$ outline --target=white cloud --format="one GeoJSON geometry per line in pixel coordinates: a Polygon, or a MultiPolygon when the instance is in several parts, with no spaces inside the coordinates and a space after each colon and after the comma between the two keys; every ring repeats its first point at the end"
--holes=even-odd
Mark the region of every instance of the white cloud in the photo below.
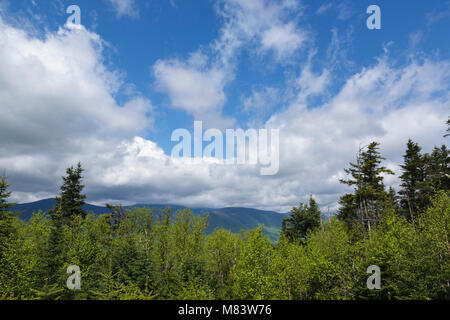
{"type": "Polygon", "coordinates": [[[170,59],[160,60],[153,65],[152,70],[157,87],[168,95],[172,107],[180,108],[195,116],[198,120],[202,120],[222,128],[234,123],[234,119],[222,117],[222,108],[226,101],[225,88],[234,78],[239,51],[245,48],[260,54],[275,52],[275,59],[279,62],[290,57],[300,48],[306,40],[306,33],[297,26],[295,17],[289,16],[293,12],[299,13],[299,3],[294,0],[285,0],[278,3],[262,0],[245,1],[241,0],[225,0],[217,2],[217,14],[225,21],[219,32],[219,37],[211,43],[209,47],[192,53],[186,61],[179,59],[170,59]]]}
{"type": "Polygon", "coordinates": [[[160,60],[153,67],[154,74],[158,88],[168,93],[172,106],[183,109],[194,114],[199,114],[207,111],[211,109],[218,109],[222,107],[225,101],[224,87],[225,83],[225,76],[222,70],[214,68],[203,70],[193,63],[184,63],[177,60],[170,60],[166,61],[160,60]]]}
{"type": "MultiPolygon", "coordinates": [[[[375,65],[365,68],[348,78],[338,93],[323,104],[312,108],[308,104],[308,98],[326,91],[331,76],[329,70],[314,71],[306,63],[296,82],[297,95],[293,102],[271,117],[265,126],[280,129],[280,171],[278,175],[263,177],[255,166],[228,166],[208,158],[188,165],[183,159],[173,160],[154,142],[143,138],[141,133],[153,124],[147,115],[153,109],[150,101],[131,90],[131,97],[124,105],[118,105],[114,95],[126,85],[120,74],[105,67],[100,36],[83,29],[62,29],[57,33],[48,33],[45,39],[39,39],[0,21],[0,137],[0,168],[6,168],[16,201],[25,201],[54,194],[66,167],[80,160],[86,169],[85,181],[88,200],[101,204],[112,199],[125,203],[141,202],[178,204],[207,207],[224,206],[246,206],[287,211],[310,193],[314,194],[322,205],[330,205],[333,210],[340,194],[347,190],[338,181],[349,161],[353,161],[359,144],[366,144],[373,140],[381,142],[382,152],[390,161],[386,163],[393,168],[399,163],[408,137],[417,140],[427,152],[436,144],[445,143],[443,137],[449,104],[450,62],[426,60],[412,62],[402,67],[395,67],[387,56],[380,58],[375,65]]],[[[175,105],[194,114],[204,107],[209,117],[221,119],[220,107],[223,103],[223,85],[227,78],[214,74],[216,64],[202,54],[194,54],[187,61],[161,60],[155,66],[155,72],[162,72],[156,77],[175,105]],[[197,83],[217,89],[201,92],[197,83]],[[206,76],[218,79],[205,82],[206,76]],[[189,97],[191,89],[197,94],[189,97]],[[193,86],[184,91],[182,86],[193,86]],[[176,78],[180,74],[185,81],[176,78]],[[197,96],[207,97],[197,100],[197,96]]],[[[256,103],[259,90],[255,90],[248,103],[249,108],[256,103]]],[[[395,179],[386,182],[396,185],[395,179]]]]}
{"type": "Polygon", "coordinates": [[[278,58],[287,58],[298,50],[303,45],[306,40],[306,32],[298,26],[298,18],[302,13],[302,9],[298,1],[294,0],[286,0],[278,2],[274,2],[263,0],[254,0],[250,1],[242,0],[223,0],[219,2],[218,14],[225,19],[225,23],[220,32],[221,36],[214,42],[214,47],[220,54],[224,64],[235,59],[236,51],[244,46],[257,51],[262,51],[275,50],[278,58]]]}
{"type": "Polygon", "coordinates": [[[8,129],[17,125],[16,121],[21,120],[24,125],[21,136],[35,137],[35,130],[47,130],[49,136],[60,131],[59,138],[71,136],[73,132],[86,135],[99,128],[104,131],[115,130],[130,133],[145,129],[148,123],[145,113],[151,111],[150,102],[138,96],[133,98],[123,106],[118,106],[113,97],[123,83],[118,73],[107,69],[102,62],[102,41],[97,35],[88,31],[82,27],[75,29],[60,29],[56,34],[48,34],[45,40],[30,38],[23,31],[7,26],[0,19],[0,35],[2,39],[0,50],[0,80],[4,84],[0,89],[0,93],[4,115],[2,118],[4,134],[8,137],[8,129]]]}
{"type": "MultiPolygon", "coordinates": [[[[298,181],[305,193],[311,192],[317,196],[322,204],[329,202],[334,207],[339,194],[346,189],[338,183],[337,177],[342,176],[342,169],[354,160],[359,145],[366,145],[374,140],[381,143],[381,152],[390,160],[385,164],[394,167],[401,162],[407,140],[411,138],[420,143],[429,152],[433,146],[446,143],[442,137],[445,127],[445,120],[448,116],[450,64],[448,61],[435,62],[426,60],[422,63],[414,62],[404,67],[396,68],[390,65],[387,58],[382,58],[375,66],[365,69],[349,78],[339,93],[322,106],[314,108],[306,108],[301,101],[305,99],[297,99],[288,109],[273,116],[268,122],[269,127],[282,127],[280,134],[281,139],[280,152],[280,176],[284,176],[286,181],[298,181]]],[[[323,82],[320,76],[309,82],[316,82],[319,88],[323,82]]],[[[396,186],[399,181],[395,178],[385,181],[396,186]]]]}
{"type": "Polygon", "coordinates": [[[333,4],[330,2],[328,3],[324,3],[317,9],[316,13],[320,15],[322,15],[326,13],[331,7],[332,9],[333,4]]]}
{"type": "Polygon", "coordinates": [[[447,19],[450,17],[450,2],[446,0],[445,4],[441,4],[442,6],[441,8],[437,8],[435,9],[431,12],[426,15],[427,28],[428,27],[429,28],[433,25],[438,23],[442,20],[447,19]]]}
{"type": "Polygon", "coordinates": [[[264,123],[265,118],[269,115],[273,113],[274,108],[282,103],[286,98],[281,90],[276,88],[270,87],[264,87],[262,88],[253,88],[251,95],[242,99],[242,102],[244,107],[243,111],[250,115],[250,121],[247,126],[250,128],[257,128],[261,127],[264,123]]]}
{"type": "Polygon", "coordinates": [[[321,15],[326,15],[331,9],[335,9],[335,10],[337,14],[337,18],[340,20],[346,20],[350,18],[353,14],[353,12],[351,8],[351,4],[349,1],[345,0],[346,1],[341,1],[337,4],[330,2],[324,3],[316,10],[316,14],[321,15]]]}
{"type": "Polygon", "coordinates": [[[64,173],[64,167],[84,158],[88,153],[100,159],[101,153],[112,148],[123,139],[129,139],[151,127],[153,120],[147,116],[152,113],[153,108],[150,101],[137,94],[132,95],[123,105],[118,105],[114,96],[125,83],[118,72],[107,69],[104,65],[102,53],[103,43],[99,36],[83,28],[61,29],[55,33],[47,33],[43,39],[33,37],[24,31],[7,25],[0,17],[0,99],[1,103],[0,132],[2,142],[0,146],[0,167],[6,169],[9,175],[17,178],[15,188],[19,192],[38,191],[49,192],[54,191],[52,180],[64,173]]]}
{"type": "Polygon", "coordinates": [[[338,69],[342,69],[346,71],[352,70],[353,68],[354,61],[350,61],[348,58],[348,53],[352,45],[353,32],[353,28],[351,27],[345,32],[340,31],[336,28],[331,28],[331,33],[332,35],[330,44],[327,50],[327,65],[334,70],[338,69]]]}
{"type": "Polygon", "coordinates": [[[300,90],[297,101],[301,103],[307,103],[307,98],[312,96],[324,94],[328,85],[330,84],[330,70],[325,69],[319,74],[312,72],[310,61],[303,68],[299,77],[296,84],[300,90]]]}
{"type": "MultiPolygon", "coordinates": [[[[397,171],[408,137],[418,141],[426,150],[430,150],[435,144],[444,143],[443,136],[450,98],[448,94],[435,94],[449,89],[450,63],[427,61],[422,63],[414,62],[401,68],[396,68],[390,65],[387,58],[381,58],[377,64],[350,77],[342,89],[324,105],[314,108],[299,107],[299,98],[287,109],[272,116],[266,125],[270,128],[280,128],[280,172],[277,176],[262,177],[255,166],[234,166],[224,165],[208,159],[188,163],[181,159],[173,160],[153,142],[139,138],[124,143],[121,148],[114,149],[108,157],[110,164],[99,163],[90,167],[94,175],[92,181],[99,181],[99,194],[108,194],[122,200],[133,198],[137,202],[168,202],[194,206],[247,206],[287,211],[310,193],[314,194],[323,206],[329,205],[334,211],[339,195],[347,191],[346,187],[339,184],[338,179],[344,176],[343,170],[355,157],[358,147],[374,140],[381,142],[381,151],[389,160],[385,165],[397,171]]],[[[309,79],[310,94],[316,94],[324,84],[323,76],[326,72],[314,73],[306,71],[299,76],[299,84],[309,79]]],[[[396,186],[398,182],[397,178],[388,178],[385,184],[396,186]]],[[[304,95],[300,89],[298,96],[304,95]]]]}
{"type": "Polygon", "coordinates": [[[269,29],[265,30],[262,35],[262,45],[263,49],[268,50],[274,50],[276,54],[278,60],[282,60],[291,55],[300,48],[302,44],[307,38],[305,33],[299,30],[298,31],[292,23],[280,26],[273,26],[269,29]]]}
{"type": "Polygon", "coordinates": [[[115,12],[116,10],[117,17],[121,17],[126,16],[133,18],[138,18],[139,16],[139,11],[137,6],[134,0],[107,0],[114,8],[115,12]]]}

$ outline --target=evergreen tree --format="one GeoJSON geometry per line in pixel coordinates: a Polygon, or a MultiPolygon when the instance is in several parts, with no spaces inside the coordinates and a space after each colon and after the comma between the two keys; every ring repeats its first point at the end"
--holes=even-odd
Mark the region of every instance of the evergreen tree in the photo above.
{"type": "Polygon", "coordinates": [[[76,168],[72,166],[66,170],[67,176],[62,178],[63,180],[63,184],[60,188],[61,191],[59,196],[55,198],[56,202],[57,202],[54,208],[49,212],[53,215],[57,210],[61,210],[62,214],[64,218],[69,217],[76,215],[80,215],[84,219],[87,213],[83,209],[86,197],[82,192],[84,185],[81,184],[82,178],[82,174],[83,170],[79,162],[76,168]]]}
{"type": "Polygon", "coordinates": [[[50,228],[51,227],[50,233],[44,252],[44,262],[41,270],[39,270],[41,280],[43,281],[43,287],[61,284],[61,278],[63,275],[62,269],[65,262],[64,233],[64,219],[61,208],[57,207],[53,211],[50,228]]]}
{"type": "Polygon", "coordinates": [[[321,213],[319,208],[315,200],[311,194],[309,201],[309,205],[307,205],[300,203],[299,207],[294,207],[291,211],[290,218],[284,218],[282,222],[282,234],[287,237],[291,241],[304,241],[309,231],[313,231],[319,227],[320,227],[320,221],[321,213]]]}
{"type": "Polygon", "coordinates": [[[65,235],[69,233],[65,232],[65,227],[68,221],[73,224],[73,228],[77,229],[76,217],[78,216],[84,219],[86,214],[82,207],[84,203],[85,195],[81,193],[84,187],[81,183],[83,170],[79,162],[76,168],[72,166],[66,170],[67,176],[63,177],[63,184],[60,188],[60,195],[55,198],[56,204],[49,212],[51,216],[51,231],[44,252],[44,262],[42,267],[39,272],[42,281],[45,281],[45,285],[61,285],[64,274],[63,269],[64,263],[67,263],[66,258],[65,235]]]}
{"type": "Polygon", "coordinates": [[[117,280],[121,283],[134,286],[142,291],[149,285],[153,285],[153,274],[154,262],[151,256],[152,244],[153,212],[146,208],[135,208],[132,212],[128,212],[122,219],[116,230],[112,243],[111,258],[111,269],[113,273],[117,273],[117,280]]]}
{"type": "Polygon", "coordinates": [[[359,204],[357,200],[357,196],[351,193],[347,193],[340,198],[338,202],[339,206],[338,212],[338,216],[339,220],[345,222],[349,227],[353,227],[358,221],[361,222],[361,214],[359,204]]]}
{"type": "Polygon", "coordinates": [[[16,285],[17,279],[21,275],[19,274],[20,262],[17,258],[16,249],[17,228],[14,222],[15,220],[15,215],[10,210],[14,204],[7,201],[11,194],[11,191],[8,191],[9,186],[6,177],[2,176],[0,180],[0,295],[12,294],[17,291],[16,285]]]}
{"type": "Polygon", "coordinates": [[[394,188],[391,186],[390,188],[389,186],[388,197],[387,206],[390,206],[390,208],[393,208],[395,212],[398,212],[399,208],[400,210],[399,201],[399,197],[396,192],[394,188]]]}
{"type": "Polygon", "coordinates": [[[427,201],[424,198],[421,189],[425,180],[425,163],[424,158],[421,153],[421,147],[410,139],[407,144],[407,148],[403,157],[404,159],[404,164],[400,166],[402,169],[402,173],[400,177],[402,190],[399,193],[401,197],[400,203],[402,211],[407,218],[414,220],[414,216],[425,206],[427,201]]]}
{"type": "Polygon", "coordinates": [[[446,191],[450,190],[450,152],[444,144],[439,148],[435,147],[430,155],[426,164],[426,179],[433,190],[430,195],[431,198],[435,191],[442,190],[446,191]]]}
{"type": "Polygon", "coordinates": [[[8,198],[10,197],[12,192],[8,191],[9,185],[8,185],[6,176],[2,176],[0,180],[0,237],[7,238],[12,231],[13,233],[12,224],[12,219],[15,215],[9,210],[16,204],[8,202],[8,198]]]}
{"type": "Polygon", "coordinates": [[[386,160],[380,155],[378,142],[371,142],[367,147],[366,151],[359,150],[356,163],[350,163],[350,168],[344,171],[353,178],[346,180],[340,179],[341,183],[354,187],[354,192],[353,196],[346,195],[340,199],[340,203],[344,206],[339,209],[339,216],[342,220],[351,221],[356,217],[366,226],[370,229],[371,225],[376,222],[382,213],[385,206],[389,198],[384,186],[382,174],[394,174],[392,171],[381,165],[382,160],[386,160]]]}
{"type": "MultiPolygon", "coordinates": [[[[7,179],[6,176],[2,176],[0,180],[0,214],[7,213],[8,213],[10,209],[14,206],[14,203],[11,203],[6,200],[11,196],[12,191],[8,191],[9,186],[11,186],[7,183],[7,179]]],[[[0,220],[2,216],[3,215],[0,215],[0,220]]]]}
{"type": "Polygon", "coordinates": [[[414,219],[414,215],[426,210],[431,204],[431,197],[439,190],[450,190],[450,154],[445,144],[439,148],[435,147],[431,154],[420,154],[421,149],[418,144],[408,140],[407,149],[404,156],[404,164],[401,165],[402,173],[400,177],[402,190],[399,192],[401,196],[401,205],[402,211],[407,218],[414,219]]]}

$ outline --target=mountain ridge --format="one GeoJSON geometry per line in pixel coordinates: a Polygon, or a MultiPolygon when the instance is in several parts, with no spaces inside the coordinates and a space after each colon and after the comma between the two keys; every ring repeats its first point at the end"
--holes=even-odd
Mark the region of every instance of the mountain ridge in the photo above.
{"type": "MultiPolygon", "coordinates": [[[[272,241],[276,241],[281,227],[281,220],[288,215],[272,211],[241,207],[205,208],[194,208],[178,205],[146,204],[136,204],[123,207],[127,209],[147,207],[154,210],[157,215],[158,211],[167,207],[171,207],[174,213],[178,210],[187,208],[192,210],[194,214],[198,215],[204,213],[209,213],[209,225],[206,232],[211,233],[217,228],[223,228],[238,234],[242,230],[254,229],[260,225],[264,225],[264,233],[269,236],[272,241]]],[[[11,210],[17,212],[21,212],[19,216],[22,220],[29,221],[33,214],[40,210],[46,212],[52,208],[56,203],[53,198],[49,198],[33,202],[14,205],[11,210]]],[[[98,215],[112,212],[107,207],[94,205],[87,203],[82,207],[86,212],[98,215]]]]}

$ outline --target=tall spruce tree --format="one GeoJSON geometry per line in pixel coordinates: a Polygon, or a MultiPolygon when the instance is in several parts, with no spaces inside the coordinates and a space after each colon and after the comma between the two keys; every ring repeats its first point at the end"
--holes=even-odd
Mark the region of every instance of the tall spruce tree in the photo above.
{"type": "Polygon", "coordinates": [[[407,143],[407,148],[403,157],[404,159],[404,164],[400,166],[402,169],[402,173],[400,177],[401,181],[400,200],[400,204],[403,214],[410,219],[414,221],[414,217],[427,203],[422,194],[421,189],[425,180],[425,163],[424,158],[421,153],[421,147],[416,143],[409,139],[407,143]]]}
{"type": "Polygon", "coordinates": [[[63,183],[60,189],[60,194],[55,198],[56,204],[49,212],[51,216],[51,230],[44,252],[44,263],[42,267],[39,271],[41,280],[43,281],[42,285],[45,289],[50,285],[59,286],[62,282],[62,278],[64,275],[62,268],[65,261],[66,252],[64,232],[64,226],[78,215],[85,219],[86,213],[82,208],[86,197],[82,192],[84,185],[81,184],[83,170],[79,162],[76,168],[72,166],[66,170],[67,176],[62,177],[63,183]]]}
{"type": "Polygon", "coordinates": [[[338,204],[339,204],[338,215],[339,220],[343,221],[351,228],[355,223],[360,222],[362,217],[361,214],[360,206],[357,200],[357,196],[352,193],[347,193],[340,197],[338,204]]]}
{"type": "Polygon", "coordinates": [[[351,178],[347,180],[341,179],[341,183],[354,187],[354,193],[345,195],[340,200],[341,207],[339,210],[339,218],[352,224],[356,216],[366,227],[370,228],[380,217],[386,204],[389,200],[389,196],[385,189],[383,181],[383,174],[394,174],[392,171],[381,165],[381,162],[386,159],[380,155],[378,142],[371,142],[367,147],[366,151],[359,150],[356,163],[350,163],[350,168],[344,169],[347,174],[351,175],[351,178]]]}
{"type": "Polygon", "coordinates": [[[4,276],[9,275],[10,268],[8,260],[8,251],[12,237],[15,232],[12,219],[13,216],[10,210],[13,204],[8,202],[8,199],[11,195],[11,191],[8,191],[9,185],[7,184],[7,180],[5,176],[2,176],[0,180],[0,268],[1,272],[0,277],[0,286],[4,286],[4,279],[2,279],[4,276]]]}
{"type": "Polygon", "coordinates": [[[282,225],[282,234],[287,237],[290,241],[297,242],[303,242],[306,238],[309,231],[313,231],[320,227],[321,212],[315,200],[311,194],[308,205],[300,203],[299,207],[294,207],[291,211],[291,215],[287,218],[283,218],[282,225]]]}
{"type": "Polygon", "coordinates": [[[11,191],[8,191],[9,186],[6,176],[2,176],[0,180],[0,254],[5,252],[7,246],[10,241],[16,230],[13,224],[13,219],[15,214],[9,210],[14,206],[14,203],[10,203],[8,200],[11,194],[11,191]]]}
{"type": "Polygon", "coordinates": [[[401,165],[402,171],[402,175],[400,176],[402,189],[399,193],[401,197],[401,206],[403,214],[412,220],[417,213],[424,212],[431,204],[431,197],[439,190],[449,191],[450,187],[450,152],[444,144],[440,148],[435,147],[431,153],[420,154],[421,149],[418,144],[409,140],[407,144],[407,149],[404,156],[404,164],[401,165]]]}
{"type": "Polygon", "coordinates": [[[11,209],[15,204],[8,201],[12,191],[8,191],[9,187],[6,176],[2,176],[0,179],[0,297],[13,296],[23,293],[25,291],[23,287],[26,282],[23,262],[23,258],[17,249],[21,245],[20,238],[20,229],[21,225],[18,223],[17,214],[16,212],[12,212],[11,209]]]}
{"type": "Polygon", "coordinates": [[[12,203],[8,202],[8,198],[10,197],[12,192],[8,191],[9,185],[10,186],[7,182],[7,177],[3,175],[0,180],[0,219],[2,219],[11,214],[10,210],[14,205],[14,203],[12,203]]]}
{"type": "Polygon", "coordinates": [[[52,216],[59,210],[64,218],[70,217],[78,215],[85,219],[86,213],[83,209],[86,197],[82,192],[84,185],[82,185],[82,174],[83,170],[80,163],[78,163],[76,169],[72,166],[66,170],[67,176],[63,177],[63,184],[60,188],[60,195],[55,198],[56,202],[57,202],[54,208],[50,212],[52,216]]]}
{"type": "Polygon", "coordinates": [[[429,157],[426,168],[426,178],[432,186],[435,192],[437,190],[442,190],[446,191],[450,190],[450,151],[445,144],[440,147],[435,147],[429,157]]]}
{"type": "Polygon", "coordinates": [[[39,271],[43,287],[50,285],[57,285],[62,284],[61,280],[63,275],[62,267],[63,267],[65,260],[64,231],[64,216],[63,218],[61,207],[55,207],[52,213],[51,226],[50,234],[44,251],[43,268],[39,271]]]}

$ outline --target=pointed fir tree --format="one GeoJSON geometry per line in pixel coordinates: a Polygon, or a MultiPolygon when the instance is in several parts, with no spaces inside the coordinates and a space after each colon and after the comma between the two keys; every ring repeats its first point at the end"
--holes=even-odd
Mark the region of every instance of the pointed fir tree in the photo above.
{"type": "Polygon", "coordinates": [[[371,226],[378,220],[382,213],[387,201],[390,201],[383,182],[383,174],[394,174],[392,171],[381,165],[381,162],[386,159],[382,157],[379,151],[379,143],[373,141],[367,147],[366,151],[359,150],[356,163],[350,163],[350,168],[343,170],[352,177],[347,180],[341,179],[340,183],[355,187],[353,196],[345,195],[340,199],[341,208],[339,210],[339,217],[343,220],[351,223],[352,219],[356,217],[370,230],[371,226]]]}
{"type": "Polygon", "coordinates": [[[19,262],[16,253],[16,249],[17,228],[14,222],[15,214],[10,210],[14,204],[9,202],[8,199],[11,195],[11,191],[8,191],[9,185],[8,185],[6,176],[2,176],[0,180],[0,296],[4,294],[11,294],[14,290],[14,281],[18,276],[18,266],[19,262]]]}
{"type": "Polygon", "coordinates": [[[338,213],[337,215],[338,219],[346,223],[349,227],[353,227],[356,223],[361,222],[361,214],[360,207],[357,200],[357,196],[351,193],[347,193],[342,196],[341,197],[338,202],[339,206],[338,213]]]}
{"type": "Polygon", "coordinates": [[[398,212],[400,208],[399,201],[399,196],[398,196],[396,191],[395,190],[391,185],[389,188],[388,195],[388,199],[386,205],[391,208],[393,208],[395,212],[398,212]]]}
{"type": "Polygon", "coordinates": [[[12,192],[8,190],[9,186],[11,186],[7,183],[7,179],[5,175],[3,175],[0,180],[0,219],[4,219],[12,214],[13,213],[9,210],[16,204],[8,202],[8,198],[10,197],[12,192]]]}
{"type": "Polygon", "coordinates": [[[2,257],[6,252],[8,247],[13,239],[17,231],[14,225],[14,219],[15,215],[10,209],[16,204],[8,202],[8,199],[11,195],[12,191],[8,191],[9,185],[6,176],[2,176],[0,180],[0,260],[3,260],[2,257]]]}
{"type": "Polygon", "coordinates": [[[291,211],[291,215],[287,218],[283,218],[282,225],[282,234],[288,239],[293,242],[304,242],[307,236],[308,232],[313,231],[320,227],[321,212],[315,200],[311,194],[309,201],[309,204],[307,205],[300,203],[299,207],[294,207],[291,211]]]}
{"type": "Polygon", "coordinates": [[[422,210],[427,203],[423,198],[421,191],[421,188],[425,179],[425,164],[424,159],[421,153],[421,147],[410,139],[407,144],[407,148],[403,157],[404,159],[404,164],[400,166],[402,170],[402,173],[400,177],[401,182],[400,199],[400,203],[402,214],[412,220],[417,213],[422,210]]]}
{"type": "Polygon", "coordinates": [[[86,213],[83,209],[83,205],[85,204],[86,195],[82,194],[82,191],[84,187],[81,182],[82,182],[82,174],[83,170],[79,162],[76,168],[72,166],[66,170],[67,176],[63,177],[63,184],[60,188],[60,195],[55,198],[56,204],[54,208],[49,212],[52,216],[57,210],[61,210],[62,214],[64,218],[72,217],[78,215],[85,219],[86,213]]]}
{"type": "Polygon", "coordinates": [[[7,243],[5,242],[15,230],[13,226],[13,219],[15,215],[10,209],[16,204],[8,202],[8,199],[11,195],[12,191],[8,191],[9,186],[6,176],[2,176],[0,180],[0,241],[0,245],[7,243]]]}
{"type": "Polygon", "coordinates": [[[448,191],[450,190],[450,151],[445,144],[440,147],[441,148],[435,147],[432,152],[427,163],[426,172],[426,178],[432,186],[435,191],[441,190],[448,191]]]}
{"type": "Polygon", "coordinates": [[[39,272],[43,287],[50,285],[60,284],[63,274],[64,274],[62,268],[64,264],[65,260],[64,231],[64,219],[61,207],[56,207],[52,214],[50,235],[49,235],[44,252],[44,263],[41,270],[39,272]]]}

